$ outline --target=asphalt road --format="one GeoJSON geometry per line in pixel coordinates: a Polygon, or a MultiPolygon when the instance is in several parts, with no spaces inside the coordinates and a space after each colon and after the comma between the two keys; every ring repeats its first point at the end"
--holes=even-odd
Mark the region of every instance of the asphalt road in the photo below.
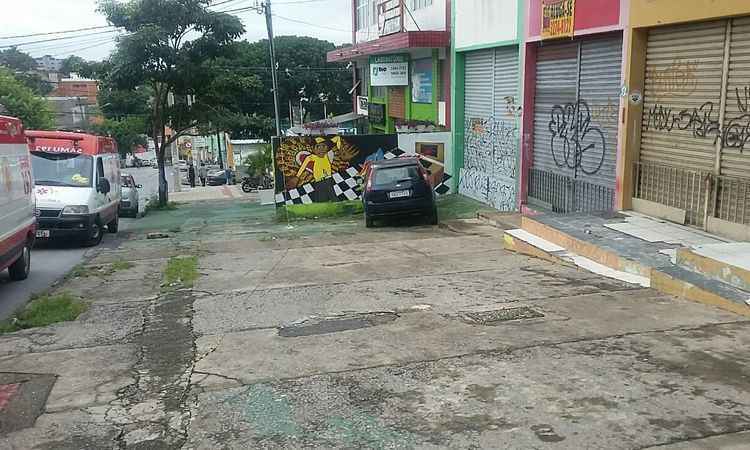
{"type": "MultiPolygon", "coordinates": [[[[63,277],[76,265],[80,263],[85,259],[87,252],[95,254],[97,249],[80,247],[77,243],[51,243],[40,244],[32,251],[32,268],[29,278],[21,282],[11,282],[7,271],[0,272],[0,320],[7,318],[15,311],[26,303],[32,295],[43,292],[63,277]]],[[[124,169],[123,172],[132,174],[137,183],[143,186],[139,193],[140,197],[140,208],[142,212],[148,198],[157,193],[158,185],[157,170],[152,168],[124,169]]],[[[100,247],[109,248],[116,246],[117,241],[116,237],[106,233],[100,247]]],[[[122,218],[120,230],[126,231],[134,219],[128,219],[122,218]]]]}

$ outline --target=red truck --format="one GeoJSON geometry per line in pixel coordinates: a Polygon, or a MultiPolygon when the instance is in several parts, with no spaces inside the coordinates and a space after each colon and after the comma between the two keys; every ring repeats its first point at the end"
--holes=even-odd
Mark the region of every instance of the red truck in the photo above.
{"type": "Polygon", "coordinates": [[[35,212],[34,182],[29,151],[23,126],[20,120],[12,117],[0,116],[0,271],[8,269],[10,278],[16,281],[26,279],[31,269],[31,251],[35,241],[37,222],[35,212]]]}

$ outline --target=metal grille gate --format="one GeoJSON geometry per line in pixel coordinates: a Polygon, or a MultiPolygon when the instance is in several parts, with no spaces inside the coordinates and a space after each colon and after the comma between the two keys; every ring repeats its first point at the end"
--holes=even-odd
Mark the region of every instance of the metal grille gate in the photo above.
{"type": "Polygon", "coordinates": [[[616,156],[619,110],[619,89],[621,81],[622,37],[618,35],[572,42],[545,44],[538,49],[536,91],[534,110],[534,139],[533,162],[529,179],[529,201],[539,203],[557,212],[612,210],[614,203],[616,171],[616,156]]]}

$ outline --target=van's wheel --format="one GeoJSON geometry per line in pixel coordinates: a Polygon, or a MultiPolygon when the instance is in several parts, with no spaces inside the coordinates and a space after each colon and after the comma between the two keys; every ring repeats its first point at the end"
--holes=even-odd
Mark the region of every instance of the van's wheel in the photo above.
{"type": "Polygon", "coordinates": [[[107,228],[110,233],[117,233],[119,228],[119,212],[112,221],[107,224],[107,228]]]}
{"type": "Polygon", "coordinates": [[[24,280],[29,276],[31,265],[31,245],[27,242],[24,247],[21,256],[8,268],[10,279],[14,281],[19,281],[24,280]]]}
{"type": "Polygon", "coordinates": [[[84,242],[84,246],[91,247],[97,246],[101,243],[103,236],[103,228],[98,218],[92,225],[89,238],[84,242]]]}

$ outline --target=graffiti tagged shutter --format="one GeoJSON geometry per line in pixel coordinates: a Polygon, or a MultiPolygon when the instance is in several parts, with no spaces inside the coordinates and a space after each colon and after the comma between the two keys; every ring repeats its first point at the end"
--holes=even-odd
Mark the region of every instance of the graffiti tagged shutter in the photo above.
{"type": "Polygon", "coordinates": [[[516,206],[518,146],[518,76],[518,47],[510,46],[467,53],[465,58],[465,84],[464,167],[461,171],[459,187],[460,193],[488,204],[499,210],[514,210],[516,206]]]}
{"type": "Polygon", "coordinates": [[[559,212],[608,210],[613,207],[616,173],[616,156],[619,109],[619,93],[621,81],[622,39],[618,36],[540,45],[537,54],[536,92],[534,106],[534,136],[533,163],[529,179],[529,199],[559,212]]]}
{"type": "MultiPolygon", "coordinates": [[[[699,136],[710,134],[711,120],[718,121],[721,97],[723,56],[726,30],[726,21],[652,29],[648,36],[640,160],[647,163],[654,163],[680,168],[712,172],[715,162],[716,147],[713,139],[703,139],[699,136]]],[[[665,203],[673,203],[667,198],[665,203]]]]}
{"type": "MultiPolygon", "coordinates": [[[[750,17],[732,19],[730,54],[728,76],[726,110],[724,120],[724,134],[720,165],[721,174],[731,177],[750,178],[750,17]]],[[[744,195],[746,202],[750,192],[743,189],[743,192],[736,195],[744,195]]],[[[750,210],[747,214],[750,220],[750,210]]]]}

